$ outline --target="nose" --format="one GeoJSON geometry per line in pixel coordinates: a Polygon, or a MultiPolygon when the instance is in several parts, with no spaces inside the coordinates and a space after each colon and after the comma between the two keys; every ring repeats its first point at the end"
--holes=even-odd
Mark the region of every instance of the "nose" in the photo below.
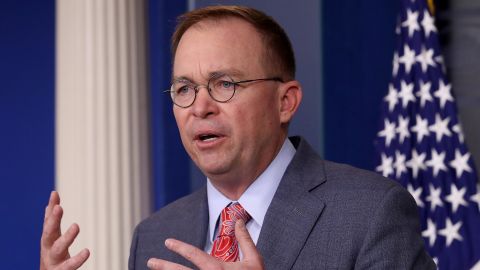
{"type": "Polygon", "coordinates": [[[197,117],[201,118],[205,118],[211,115],[218,113],[218,102],[214,101],[212,97],[210,95],[206,86],[198,86],[198,87],[195,100],[191,107],[193,114],[197,117]]]}

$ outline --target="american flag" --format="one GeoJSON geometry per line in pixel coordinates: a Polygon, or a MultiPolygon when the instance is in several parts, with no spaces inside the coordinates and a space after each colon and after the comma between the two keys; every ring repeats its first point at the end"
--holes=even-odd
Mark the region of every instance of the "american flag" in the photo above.
{"type": "Polygon", "coordinates": [[[425,0],[402,0],[401,8],[396,29],[396,47],[393,58],[392,78],[388,87],[388,93],[382,101],[381,129],[378,133],[375,143],[379,166],[375,169],[385,176],[398,181],[411,193],[417,203],[422,223],[422,233],[426,248],[437,264],[438,269],[480,269],[480,195],[473,160],[466,146],[456,107],[451,85],[447,77],[434,18],[425,0]]]}

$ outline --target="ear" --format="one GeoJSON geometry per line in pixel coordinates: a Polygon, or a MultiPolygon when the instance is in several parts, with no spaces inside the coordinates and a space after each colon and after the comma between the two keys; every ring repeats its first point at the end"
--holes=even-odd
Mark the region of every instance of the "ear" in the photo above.
{"type": "Polygon", "coordinates": [[[301,85],[298,81],[294,80],[283,83],[279,88],[280,108],[280,122],[283,124],[289,123],[299,106],[302,99],[302,90],[301,85]]]}

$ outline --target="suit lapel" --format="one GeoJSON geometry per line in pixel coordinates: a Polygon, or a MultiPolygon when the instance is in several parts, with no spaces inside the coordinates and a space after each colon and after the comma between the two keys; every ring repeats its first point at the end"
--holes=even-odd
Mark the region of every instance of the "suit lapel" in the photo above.
{"type": "Polygon", "coordinates": [[[192,204],[191,209],[195,209],[197,211],[192,211],[191,216],[189,230],[184,232],[186,236],[185,241],[203,250],[206,242],[206,238],[208,225],[208,204],[206,192],[206,188],[203,188],[199,197],[198,201],[192,204]]]}
{"type": "MultiPolygon", "coordinates": [[[[171,237],[192,245],[202,250],[206,242],[207,229],[208,225],[208,203],[207,199],[206,188],[202,188],[202,189],[193,194],[192,199],[187,202],[185,206],[181,207],[183,213],[179,213],[180,220],[172,233],[169,237],[171,237]]],[[[190,267],[194,267],[193,264],[179,255],[168,250],[165,259],[190,267]]]]}
{"type": "Polygon", "coordinates": [[[267,211],[257,245],[258,248],[264,259],[266,269],[291,269],[307,240],[310,233],[317,222],[323,210],[325,203],[310,192],[325,182],[325,175],[322,161],[305,141],[293,139],[292,142],[296,144],[297,152],[295,156],[286,171],[271,203],[267,211]]]}

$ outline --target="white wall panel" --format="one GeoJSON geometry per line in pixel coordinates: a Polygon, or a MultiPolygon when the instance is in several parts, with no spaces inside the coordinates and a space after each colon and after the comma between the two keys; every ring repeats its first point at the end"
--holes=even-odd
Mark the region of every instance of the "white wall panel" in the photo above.
{"type": "Polygon", "coordinates": [[[84,269],[126,269],[132,231],[135,225],[151,212],[150,179],[149,110],[147,96],[148,91],[146,70],[145,1],[134,0],[57,0],[56,133],[56,186],[60,194],[65,212],[62,228],[76,221],[82,229],[79,238],[72,250],[72,254],[87,246],[91,251],[91,257],[84,269]]]}

